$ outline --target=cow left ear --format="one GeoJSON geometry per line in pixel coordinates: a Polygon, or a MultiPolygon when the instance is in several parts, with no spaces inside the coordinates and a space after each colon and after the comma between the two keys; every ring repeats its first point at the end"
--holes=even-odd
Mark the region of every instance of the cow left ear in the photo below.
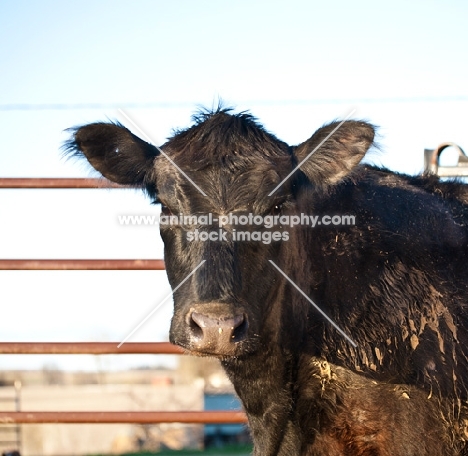
{"type": "Polygon", "coordinates": [[[294,154],[300,168],[310,181],[315,184],[324,186],[334,184],[345,178],[360,161],[373,143],[375,135],[375,127],[363,121],[346,121],[342,123],[336,121],[325,126],[316,131],[311,138],[294,148],[294,154]]]}
{"type": "Polygon", "coordinates": [[[140,139],[119,123],[104,123],[100,122],[70,129],[72,133],[72,138],[64,144],[64,150],[66,154],[80,157],[84,156],[95,169],[108,179],[118,184],[143,186],[146,182],[146,176],[152,170],[155,157],[159,154],[159,150],[154,146],[140,139]]]}

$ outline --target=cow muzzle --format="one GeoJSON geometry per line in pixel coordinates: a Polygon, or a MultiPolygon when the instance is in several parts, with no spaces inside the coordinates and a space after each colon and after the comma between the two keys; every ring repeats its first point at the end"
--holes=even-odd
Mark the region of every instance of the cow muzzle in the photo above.
{"type": "Polygon", "coordinates": [[[243,312],[230,313],[222,313],[218,311],[214,311],[202,305],[195,308],[191,308],[186,317],[186,322],[188,326],[189,345],[188,349],[197,353],[218,356],[233,356],[237,354],[242,343],[247,338],[248,326],[247,316],[243,312]]]}

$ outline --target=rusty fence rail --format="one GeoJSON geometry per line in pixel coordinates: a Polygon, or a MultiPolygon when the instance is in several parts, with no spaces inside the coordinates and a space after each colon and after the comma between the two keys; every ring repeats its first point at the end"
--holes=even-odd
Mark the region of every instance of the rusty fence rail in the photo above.
{"type": "Polygon", "coordinates": [[[138,259],[66,259],[25,259],[21,260],[15,259],[0,259],[0,270],[165,270],[164,260],[160,259],[148,259],[144,260],[138,259]]]}
{"type": "Polygon", "coordinates": [[[115,412],[88,411],[84,412],[38,412],[34,411],[30,412],[0,412],[0,424],[47,424],[51,423],[56,424],[62,423],[69,424],[87,424],[91,423],[98,424],[110,423],[115,424],[127,423],[150,424],[172,423],[195,424],[215,424],[220,423],[233,424],[246,423],[246,417],[243,412],[227,411],[199,411],[161,412],[163,411],[127,412],[123,411],[115,412]]]}
{"type": "MultiPolygon", "coordinates": [[[[149,424],[170,423],[203,424],[230,423],[247,423],[246,413],[239,411],[146,411],[142,412],[128,411],[114,411],[110,412],[96,411],[77,412],[73,411],[36,411],[6,412],[0,411],[0,424],[66,423],[145,423],[149,424]]],[[[182,349],[167,342],[151,343],[125,343],[119,347],[117,342],[97,343],[84,342],[68,343],[47,342],[43,343],[17,342],[2,342],[0,346],[0,355],[41,354],[79,354],[100,355],[123,354],[184,354],[182,349]]],[[[0,270],[165,270],[164,261],[160,259],[141,260],[137,259],[120,259],[116,260],[102,259],[0,259],[0,270]]],[[[0,189],[98,189],[133,188],[115,184],[102,178],[0,178],[0,189]]]]}
{"type": "Polygon", "coordinates": [[[112,182],[103,178],[0,178],[0,189],[88,189],[111,188],[119,188],[123,189],[128,188],[133,188],[130,186],[123,186],[112,182]]]}
{"type": "Polygon", "coordinates": [[[184,354],[183,349],[168,342],[142,343],[127,342],[119,347],[120,343],[116,342],[75,342],[71,343],[61,342],[2,342],[0,345],[0,354],[88,354],[92,355],[117,354],[184,354]]]}

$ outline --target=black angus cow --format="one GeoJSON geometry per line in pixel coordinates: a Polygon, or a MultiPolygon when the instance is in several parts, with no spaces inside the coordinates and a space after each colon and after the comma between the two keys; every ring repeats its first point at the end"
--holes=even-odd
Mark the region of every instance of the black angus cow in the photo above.
{"type": "Polygon", "coordinates": [[[70,154],[85,156],[93,167],[113,182],[142,187],[162,208],[166,221],[192,215],[181,223],[161,224],[167,272],[174,294],[174,310],[169,339],[192,354],[218,357],[246,408],[256,455],[463,455],[468,381],[468,274],[468,189],[464,184],[440,181],[434,176],[410,177],[359,163],[374,141],[374,127],[362,121],[333,122],[319,129],[310,139],[297,146],[290,146],[268,133],[251,115],[220,108],[213,112],[199,112],[190,128],[176,132],[160,149],[138,138],[120,124],[96,123],[75,129],[66,147],[70,154]],[[317,369],[322,362],[331,373],[326,382],[317,369]],[[308,298],[321,308],[326,317],[313,306],[308,298]]]}

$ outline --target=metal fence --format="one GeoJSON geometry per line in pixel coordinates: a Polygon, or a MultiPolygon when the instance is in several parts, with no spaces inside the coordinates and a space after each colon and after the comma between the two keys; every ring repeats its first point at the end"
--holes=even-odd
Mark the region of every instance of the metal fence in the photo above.
{"type": "MultiPolygon", "coordinates": [[[[167,423],[205,424],[224,423],[243,423],[247,421],[245,414],[239,411],[179,411],[175,412],[155,411],[133,412],[122,411],[108,412],[95,411],[77,412],[70,411],[64,412],[17,411],[13,412],[0,412],[0,423],[5,424],[58,423],[142,423],[150,424],[167,423]]],[[[22,343],[0,343],[0,354],[71,354],[90,354],[94,355],[117,354],[184,354],[182,349],[169,343],[126,343],[119,348],[117,343],[90,343],[86,342],[72,343],[22,343]]],[[[9,259],[0,259],[0,270],[165,270],[163,259],[150,260],[126,259],[118,260],[96,259],[85,260],[9,259]]],[[[0,189],[67,189],[130,188],[114,184],[104,179],[66,178],[0,178],[0,189]]]]}
{"type": "Polygon", "coordinates": [[[460,146],[451,142],[446,142],[441,144],[435,149],[424,149],[424,171],[436,174],[441,177],[468,177],[468,157],[460,146]],[[458,153],[458,163],[454,166],[442,166],[439,164],[441,153],[449,147],[453,147],[458,153]]]}

